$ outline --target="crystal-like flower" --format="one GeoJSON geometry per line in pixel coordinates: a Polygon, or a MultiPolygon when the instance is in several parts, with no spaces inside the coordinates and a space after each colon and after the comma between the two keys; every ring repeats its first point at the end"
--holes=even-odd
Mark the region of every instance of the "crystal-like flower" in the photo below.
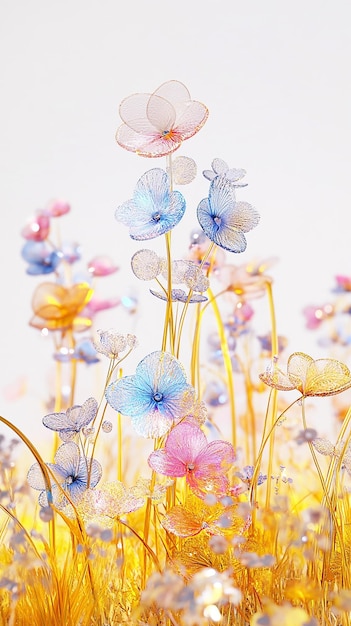
{"type": "Polygon", "coordinates": [[[84,522],[93,522],[103,526],[112,526],[114,521],[124,514],[135,511],[144,505],[144,498],[135,496],[131,489],[127,489],[120,481],[114,481],[116,482],[106,483],[97,489],[87,489],[79,501],[78,511],[84,522]]]}
{"type": "Polygon", "coordinates": [[[237,253],[244,252],[247,245],[246,239],[244,233],[248,232],[254,228],[259,222],[259,214],[248,202],[237,202],[235,196],[235,190],[224,176],[218,176],[211,183],[208,198],[203,199],[199,204],[197,210],[197,215],[200,225],[208,238],[219,246],[229,251],[237,253]]]}
{"type": "Polygon", "coordinates": [[[140,280],[148,281],[154,279],[161,273],[162,267],[162,259],[152,250],[147,249],[143,249],[136,252],[133,256],[131,260],[131,264],[132,270],[135,276],[140,280]]]}
{"type": "Polygon", "coordinates": [[[107,310],[115,307],[121,304],[121,299],[117,296],[109,298],[101,298],[94,294],[84,309],[83,314],[87,317],[91,319],[95,317],[99,312],[107,310]]]}
{"type": "Polygon", "coordinates": [[[173,424],[189,413],[194,404],[194,397],[195,393],[193,387],[186,382],[186,375],[183,367],[179,361],[169,353],[161,351],[155,351],[144,358],[137,366],[135,375],[124,377],[110,384],[106,391],[106,398],[109,404],[117,411],[131,418],[136,431],[143,436],[156,438],[166,434],[173,424]]]}
{"type": "Polygon", "coordinates": [[[99,362],[100,360],[97,355],[97,352],[91,339],[87,338],[77,342],[75,346],[74,353],[74,358],[77,360],[82,361],[89,365],[95,363],[99,362]]]}
{"type": "Polygon", "coordinates": [[[44,241],[48,237],[50,230],[50,220],[49,216],[39,211],[36,216],[30,219],[24,228],[22,229],[21,234],[26,240],[39,242],[44,241]]]}
{"type": "Polygon", "coordinates": [[[318,436],[318,434],[316,430],[312,428],[306,428],[303,430],[299,431],[298,435],[295,437],[295,441],[296,441],[298,445],[302,445],[304,443],[313,443],[313,442],[318,436]]]}
{"type": "MultiPolygon", "coordinates": [[[[184,284],[194,291],[201,292],[205,292],[209,287],[210,281],[203,271],[194,261],[181,259],[179,260],[173,260],[171,264],[171,268],[172,284],[184,284]]],[[[168,276],[168,266],[166,260],[163,261],[162,274],[166,280],[168,276]]]]}
{"type": "Polygon", "coordinates": [[[117,359],[121,352],[124,352],[127,348],[132,349],[136,346],[137,342],[136,336],[130,334],[124,335],[113,329],[110,329],[105,331],[99,330],[97,331],[100,336],[100,342],[94,342],[94,345],[97,351],[111,359],[117,359]]]}
{"type": "Polygon", "coordinates": [[[120,117],[124,123],[118,128],[116,136],[117,143],[124,148],[145,157],[160,157],[171,153],[178,149],[183,141],[191,137],[201,129],[208,117],[208,110],[205,105],[197,101],[193,101],[187,88],[180,81],[172,80],[162,84],[153,94],[144,93],[131,95],[122,101],[119,108],[120,117]]]}
{"type": "Polygon", "coordinates": [[[66,442],[71,440],[80,432],[82,428],[86,426],[96,417],[98,409],[98,404],[96,400],[91,397],[84,402],[83,405],[74,405],[65,412],[59,412],[46,415],[42,420],[43,424],[48,428],[59,433],[60,439],[66,442]]]}
{"type": "Polygon", "coordinates": [[[176,477],[185,477],[192,490],[200,497],[205,497],[209,492],[218,496],[225,495],[229,486],[228,478],[226,474],[235,458],[233,446],[227,441],[216,440],[209,443],[202,429],[193,423],[185,421],[174,427],[168,436],[164,448],[152,452],[148,460],[150,467],[157,472],[167,476],[176,477]]]}
{"type": "MultiPolygon", "coordinates": [[[[95,459],[91,460],[81,456],[78,445],[71,441],[61,445],[56,452],[54,459],[54,463],[48,463],[47,466],[53,476],[52,493],[54,506],[61,509],[68,505],[68,500],[62,492],[59,486],[66,492],[73,503],[77,503],[82,496],[84,492],[88,487],[93,488],[98,484],[102,474],[102,469],[99,462],[95,459]]],[[[29,485],[33,488],[40,491],[39,498],[39,504],[43,507],[48,507],[48,501],[45,483],[41,469],[38,463],[34,463],[29,470],[27,477],[29,485]]]]}
{"type": "Polygon", "coordinates": [[[266,293],[267,283],[272,283],[272,278],[264,272],[276,262],[276,258],[271,258],[252,262],[240,265],[228,264],[223,264],[216,273],[219,280],[224,285],[228,292],[232,292],[238,296],[247,299],[257,298],[262,296],[266,293]]]}
{"type": "Polygon", "coordinates": [[[325,320],[333,316],[335,312],[332,304],[328,303],[321,306],[315,306],[311,305],[304,307],[303,311],[302,311],[306,321],[306,328],[313,330],[318,329],[325,320]]]}
{"type": "MultiPolygon", "coordinates": [[[[189,299],[189,295],[184,290],[180,289],[172,289],[170,294],[171,298],[171,301],[176,302],[180,302],[187,303],[185,302],[194,303],[198,303],[207,301],[207,297],[200,294],[192,294],[189,299]]],[[[166,292],[157,292],[153,290],[150,290],[150,293],[155,296],[162,300],[166,301],[168,300],[168,296],[166,292]]]]}
{"type": "MultiPolygon", "coordinates": [[[[248,465],[244,467],[243,466],[242,470],[237,472],[236,475],[237,476],[243,481],[246,485],[251,486],[253,477],[254,475],[254,466],[248,465]]],[[[256,479],[256,485],[260,485],[264,483],[267,479],[267,475],[263,475],[260,471],[256,479]]]]}
{"type": "Polygon", "coordinates": [[[296,389],[304,396],[330,396],[341,392],[351,387],[351,374],[348,367],[336,359],[324,358],[315,360],[306,354],[300,352],[296,352],[291,355],[288,360],[286,374],[278,368],[275,362],[267,368],[265,373],[260,374],[260,379],[266,384],[279,390],[286,391],[296,389]]]}
{"type": "Polygon", "coordinates": [[[236,515],[236,510],[234,505],[228,507],[216,500],[214,503],[207,504],[206,499],[201,499],[191,493],[183,504],[174,506],[166,513],[162,519],[162,525],[167,531],[180,537],[191,537],[197,535],[203,531],[211,535],[224,535],[238,532],[243,529],[242,519],[236,515]],[[229,518],[231,520],[229,532],[227,522],[229,518]],[[224,517],[226,523],[223,524],[224,517]]]}
{"type": "Polygon", "coordinates": [[[75,330],[83,330],[91,326],[91,319],[79,315],[82,311],[93,295],[93,291],[87,283],[78,283],[69,288],[63,286],[55,283],[46,282],[39,285],[34,292],[32,300],[32,306],[34,315],[30,321],[30,325],[40,329],[56,330],[68,328],[74,326],[75,330]]]}
{"type": "Polygon", "coordinates": [[[343,292],[351,292],[351,277],[347,275],[336,275],[335,278],[337,285],[337,286],[334,291],[338,292],[336,293],[343,292]]]}
{"type": "Polygon", "coordinates": [[[61,249],[62,259],[71,265],[72,265],[81,259],[81,245],[76,242],[63,242],[61,249]]]}
{"type": "MultiPolygon", "coordinates": [[[[266,333],[268,334],[257,336],[257,340],[259,341],[261,348],[262,352],[270,354],[272,353],[272,337],[270,333],[266,333]]],[[[288,343],[288,339],[284,336],[279,335],[277,336],[278,350],[278,355],[287,347],[288,343]]]]}
{"type": "Polygon", "coordinates": [[[228,165],[224,160],[219,158],[215,158],[211,163],[212,170],[203,170],[203,176],[207,179],[211,181],[220,176],[224,176],[234,187],[243,187],[247,186],[247,183],[240,183],[239,181],[246,175],[246,171],[243,169],[232,168],[230,169],[228,165]]]}
{"type": "Polygon", "coordinates": [[[168,173],[172,178],[173,182],[177,185],[183,185],[188,184],[194,180],[196,176],[197,171],[197,167],[195,161],[189,157],[183,156],[179,156],[172,161],[171,167],[166,169],[168,173]]]}
{"type": "Polygon", "coordinates": [[[152,239],[168,232],[176,226],[184,215],[186,204],[183,195],[177,191],[170,191],[170,186],[168,174],[163,170],[159,168],[154,168],[144,173],[139,180],[136,187],[133,198],[127,201],[117,208],[115,215],[116,220],[129,227],[129,233],[131,238],[135,240],[147,240],[152,239]]]}
{"type": "Polygon", "coordinates": [[[28,262],[28,266],[25,272],[30,275],[43,275],[55,272],[63,257],[62,253],[60,251],[52,250],[49,246],[46,241],[38,241],[28,240],[23,247],[21,253],[23,259],[28,262]]]}
{"type": "Polygon", "coordinates": [[[150,498],[154,502],[158,502],[162,501],[166,494],[168,488],[174,483],[173,479],[169,479],[162,483],[155,482],[150,479],[146,479],[139,476],[135,485],[131,487],[130,491],[135,497],[140,498],[150,498]]]}
{"type": "Polygon", "coordinates": [[[116,272],[119,268],[115,264],[110,257],[106,256],[97,256],[92,259],[88,264],[88,269],[90,273],[94,276],[104,277],[116,272]]]}
{"type": "Polygon", "coordinates": [[[65,201],[59,200],[55,199],[57,200],[52,200],[48,205],[45,210],[45,214],[51,217],[60,217],[70,212],[71,208],[69,204],[65,201]]]}

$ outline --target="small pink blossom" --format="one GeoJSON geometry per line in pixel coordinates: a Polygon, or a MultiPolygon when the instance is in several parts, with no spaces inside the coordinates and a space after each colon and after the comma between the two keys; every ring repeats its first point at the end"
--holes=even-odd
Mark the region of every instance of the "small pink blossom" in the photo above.
{"type": "Polygon", "coordinates": [[[45,212],[48,216],[53,217],[59,217],[68,213],[71,209],[70,204],[64,201],[55,199],[57,200],[55,200],[51,201],[46,208],[45,212]]]}
{"type": "Polygon", "coordinates": [[[89,272],[94,276],[98,276],[100,277],[109,275],[116,272],[119,269],[109,257],[105,256],[96,256],[89,262],[88,267],[89,272]]]}
{"type": "Polygon", "coordinates": [[[21,231],[21,234],[24,239],[31,241],[41,242],[46,240],[49,234],[50,230],[50,221],[49,217],[41,212],[38,212],[35,217],[32,217],[21,231]]]}
{"type": "Polygon", "coordinates": [[[226,474],[235,458],[234,450],[230,442],[216,440],[209,443],[202,429],[194,423],[184,421],[173,428],[166,441],[164,448],[151,453],[148,462],[152,469],[161,474],[174,477],[186,477],[187,482],[196,495],[202,498],[212,492],[218,496],[225,495],[229,487],[229,482],[226,474]]]}
{"type": "Polygon", "coordinates": [[[350,276],[342,275],[336,275],[335,278],[337,285],[337,290],[343,292],[350,292],[351,290],[351,278],[350,276]]]}
{"type": "Polygon", "coordinates": [[[113,308],[119,305],[121,302],[120,298],[116,296],[117,297],[106,298],[102,299],[95,295],[88,304],[84,310],[84,314],[91,318],[92,318],[99,312],[113,308]]]}
{"type": "Polygon", "coordinates": [[[328,303],[321,306],[316,306],[310,305],[305,307],[302,312],[305,317],[306,323],[306,328],[313,330],[319,328],[322,323],[328,318],[332,317],[334,313],[334,307],[328,303]]]}

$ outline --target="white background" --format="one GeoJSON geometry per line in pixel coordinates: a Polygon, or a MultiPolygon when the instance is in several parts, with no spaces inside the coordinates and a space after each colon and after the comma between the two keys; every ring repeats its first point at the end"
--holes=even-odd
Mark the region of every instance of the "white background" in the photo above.
{"type": "MultiPolygon", "coordinates": [[[[177,154],[194,157],[200,174],[192,185],[182,189],[188,203],[187,214],[174,236],[185,253],[191,228],[196,226],[195,208],[209,188],[201,173],[216,156],[225,159],[231,167],[246,168],[248,187],[238,195],[255,206],[262,217],[259,226],[248,235],[248,251],[233,262],[276,256],[280,259],[272,271],[279,334],[289,336],[289,353],[299,349],[317,356],[324,356],[305,324],[301,311],[306,304],[321,304],[329,299],[336,273],[351,274],[350,164],[351,137],[350,114],[351,9],[348,1],[323,2],[315,0],[198,1],[182,0],[173,3],[157,0],[121,2],[116,0],[0,0],[0,60],[1,68],[0,133],[1,180],[0,191],[1,223],[1,345],[1,414],[21,427],[35,441],[41,440],[52,349],[28,323],[31,316],[31,294],[42,278],[28,276],[20,252],[23,242],[20,232],[28,217],[56,197],[70,202],[73,211],[60,221],[65,238],[81,243],[85,261],[98,254],[112,255],[122,270],[106,281],[110,295],[122,295],[134,280],[129,269],[130,255],[140,247],[129,239],[127,229],[114,220],[115,207],[131,197],[138,177],[151,166],[166,166],[160,161],[141,158],[118,147],[113,136],[120,123],[118,108],[121,99],[135,92],[151,92],[170,78],[184,82],[194,99],[205,102],[211,115],[201,131],[181,147],[177,154]],[[23,376],[26,383],[22,391],[15,391],[23,376]]],[[[136,321],[115,309],[109,323],[124,332],[139,331],[138,361],[151,349],[160,349],[160,330],[151,314],[143,310],[136,321]]]]}

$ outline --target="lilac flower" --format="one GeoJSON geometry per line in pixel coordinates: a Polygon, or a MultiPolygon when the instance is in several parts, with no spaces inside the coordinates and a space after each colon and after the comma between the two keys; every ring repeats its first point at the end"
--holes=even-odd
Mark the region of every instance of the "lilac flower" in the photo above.
{"type": "Polygon", "coordinates": [[[75,405],[67,410],[66,412],[59,412],[46,415],[42,421],[46,427],[59,433],[60,439],[66,442],[71,440],[80,432],[82,428],[86,426],[96,417],[98,409],[98,402],[93,398],[89,398],[81,405],[75,405]]]}
{"type": "MultiPolygon", "coordinates": [[[[236,474],[243,482],[249,486],[251,485],[254,474],[254,466],[248,465],[244,467],[243,467],[241,471],[237,472],[236,474]]],[[[256,485],[260,485],[264,483],[267,479],[267,475],[264,475],[260,472],[257,477],[256,481],[256,485]]]]}
{"type": "Polygon", "coordinates": [[[208,238],[219,246],[229,251],[237,253],[244,252],[247,245],[246,239],[244,233],[248,232],[258,224],[259,220],[259,214],[251,205],[246,202],[237,202],[235,198],[235,190],[226,177],[222,175],[215,178],[211,183],[208,198],[203,199],[199,204],[197,210],[197,215],[200,225],[208,238]]]}
{"type": "Polygon", "coordinates": [[[115,410],[131,418],[136,431],[143,436],[157,438],[167,433],[173,424],[189,413],[194,403],[194,388],[186,382],[186,375],[183,367],[179,361],[169,353],[161,351],[155,351],[144,358],[137,366],[135,375],[124,377],[110,384],[105,393],[107,401],[115,410]]]}
{"type": "Polygon", "coordinates": [[[219,158],[215,158],[211,163],[212,170],[203,170],[203,176],[207,179],[211,181],[220,176],[224,176],[228,182],[229,182],[235,187],[243,187],[247,186],[247,183],[242,183],[238,182],[246,175],[246,171],[244,169],[230,168],[227,163],[223,160],[219,158]]]}
{"type": "MultiPolygon", "coordinates": [[[[79,447],[73,442],[69,442],[61,445],[55,454],[54,463],[48,463],[47,466],[53,476],[52,487],[53,504],[60,509],[64,508],[69,502],[62,492],[60,487],[66,492],[73,503],[77,503],[80,499],[85,491],[88,487],[93,488],[98,484],[102,474],[102,470],[99,462],[95,459],[91,461],[80,454],[79,447]]],[[[42,472],[38,463],[34,463],[28,471],[27,479],[30,486],[35,489],[40,491],[39,498],[39,502],[40,506],[45,507],[49,505],[46,491],[46,487],[42,472]]]]}
{"type": "Polygon", "coordinates": [[[186,203],[184,198],[180,192],[176,191],[170,191],[170,186],[168,174],[164,170],[155,168],[148,171],[139,179],[132,199],[127,201],[116,209],[115,216],[116,220],[130,227],[130,238],[137,240],[145,240],[152,239],[166,233],[175,227],[184,215],[186,203]]]}

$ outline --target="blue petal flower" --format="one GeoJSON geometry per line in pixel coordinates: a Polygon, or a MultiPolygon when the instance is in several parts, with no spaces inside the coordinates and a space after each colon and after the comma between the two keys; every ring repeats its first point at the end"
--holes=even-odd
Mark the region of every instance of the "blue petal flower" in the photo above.
{"type": "Polygon", "coordinates": [[[35,241],[27,241],[24,245],[21,252],[22,258],[28,262],[27,274],[34,275],[42,275],[52,273],[55,271],[62,259],[62,253],[58,251],[52,251],[46,242],[42,241],[39,242],[35,241]]]}
{"type": "Polygon", "coordinates": [[[145,357],[137,366],[135,375],[124,377],[110,384],[106,391],[106,398],[109,404],[117,411],[131,418],[137,432],[146,437],[159,437],[167,433],[173,424],[190,412],[194,402],[194,388],[186,382],[186,375],[183,367],[175,357],[168,353],[160,351],[156,351],[145,357]]]}
{"type": "MultiPolygon", "coordinates": [[[[95,487],[101,478],[102,470],[100,463],[94,459],[91,461],[80,454],[78,445],[73,442],[69,442],[61,445],[56,452],[53,464],[49,463],[47,465],[53,477],[52,491],[53,501],[56,508],[62,509],[70,503],[64,495],[60,487],[65,491],[73,503],[77,503],[86,489],[95,487]]],[[[40,506],[45,507],[49,506],[45,486],[45,482],[39,464],[35,462],[28,471],[27,479],[31,487],[41,491],[39,498],[39,502],[40,506]]]]}
{"type": "Polygon", "coordinates": [[[229,251],[237,253],[243,252],[246,248],[247,243],[244,233],[248,232],[258,224],[259,220],[259,214],[251,205],[245,202],[237,202],[235,196],[235,191],[233,187],[224,176],[218,176],[211,182],[208,198],[203,199],[198,205],[197,214],[198,220],[203,230],[208,238],[219,246],[229,251]]]}
{"type": "Polygon", "coordinates": [[[118,207],[115,213],[115,218],[120,222],[130,227],[130,238],[137,240],[148,240],[159,236],[173,229],[179,222],[184,215],[186,203],[184,198],[180,192],[176,191],[170,191],[170,184],[168,175],[163,169],[155,168],[146,172],[139,180],[136,187],[133,198],[118,207]]]}

